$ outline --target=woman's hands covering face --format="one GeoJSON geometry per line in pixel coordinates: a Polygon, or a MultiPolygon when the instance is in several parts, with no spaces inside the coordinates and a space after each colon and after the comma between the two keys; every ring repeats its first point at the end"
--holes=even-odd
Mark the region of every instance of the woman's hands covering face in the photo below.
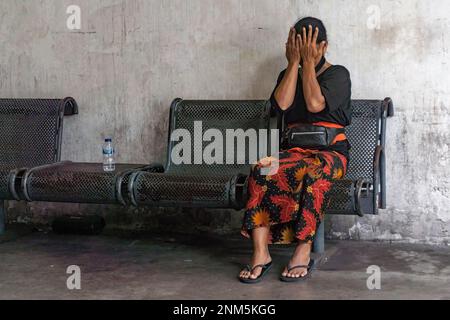
{"type": "Polygon", "coordinates": [[[317,45],[317,40],[319,33],[319,29],[315,28],[314,34],[311,25],[310,25],[307,33],[306,28],[302,28],[302,34],[296,34],[296,30],[293,28],[290,29],[289,35],[286,44],[286,58],[290,64],[300,64],[301,60],[304,63],[312,63],[315,65],[319,62],[325,51],[326,42],[324,41],[317,45]]]}
{"type": "Polygon", "coordinates": [[[317,43],[317,39],[319,34],[319,30],[316,26],[314,33],[311,25],[309,25],[308,32],[307,34],[306,28],[303,27],[302,31],[302,35],[296,35],[300,40],[300,44],[299,49],[301,57],[303,64],[311,63],[315,66],[320,60],[324,53],[326,42],[322,41],[318,46],[317,43]]]}

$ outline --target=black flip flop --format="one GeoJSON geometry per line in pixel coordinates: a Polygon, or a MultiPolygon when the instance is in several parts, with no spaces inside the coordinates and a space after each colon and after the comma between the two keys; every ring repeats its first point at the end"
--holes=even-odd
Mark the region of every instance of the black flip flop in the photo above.
{"type": "Polygon", "coordinates": [[[253,273],[254,270],[259,267],[262,268],[260,275],[256,278],[255,279],[247,278],[240,278],[242,277],[238,276],[239,281],[240,281],[243,283],[251,284],[260,282],[265,274],[271,269],[272,265],[272,261],[268,263],[264,265],[264,264],[257,265],[252,267],[250,265],[246,265],[245,268],[246,269],[252,273],[253,273]]]}
{"type": "Polygon", "coordinates": [[[290,277],[281,275],[280,278],[281,281],[288,282],[295,282],[299,281],[304,280],[309,277],[315,264],[315,261],[312,259],[310,259],[310,261],[308,265],[299,265],[291,267],[289,265],[287,269],[289,273],[293,269],[301,268],[305,268],[307,269],[307,273],[305,276],[301,277],[290,277]]]}

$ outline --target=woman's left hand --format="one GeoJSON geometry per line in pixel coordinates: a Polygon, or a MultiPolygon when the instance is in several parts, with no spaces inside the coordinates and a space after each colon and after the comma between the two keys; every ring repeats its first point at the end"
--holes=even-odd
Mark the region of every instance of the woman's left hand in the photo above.
{"type": "Polygon", "coordinates": [[[256,164],[262,167],[267,167],[272,165],[273,163],[278,161],[278,159],[272,156],[271,156],[260,159],[256,164]]]}
{"type": "Polygon", "coordinates": [[[319,29],[316,27],[313,35],[312,25],[309,25],[308,35],[306,32],[306,28],[303,28],[302,32],[302,36],[298,35],[300,39],[300,52],[303,64],[303,65],[310,64],[314,65],[320,60],[324,53],[324,49],[326,42],[322,41],[317,47],[317,40],[319,32],[319,29]]]}

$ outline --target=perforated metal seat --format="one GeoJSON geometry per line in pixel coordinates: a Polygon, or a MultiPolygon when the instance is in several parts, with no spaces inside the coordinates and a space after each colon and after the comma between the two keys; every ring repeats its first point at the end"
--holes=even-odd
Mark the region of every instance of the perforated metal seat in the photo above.
{"type": "Polygon", "coordinates": [[[246,180],[246,175],[227,175],[211,176],[207,175],[193,176],[184,174],[160,173],[143,173],[139,174],[134,184],[134,200],[135,204],[143,204],[151,206],[163,206],[223,208],[241,208],[243,199],[242,193],[246,180]]]}
{"type": "MultiPolygon", "coordinates": [[[[226,152],[222,154],[222,164],[207,164],[203,161],[199,161],[200,164],[175,164],[171,156],[177,142],[169,140],[167,165],[165,172],[157,174],[153,173],[136,172],[130,179],[129,191],[133,204],[138,205],[161,206],[205,207],[218,208],[234,208],[238,209],[245,205],[246,183],[250,168],[249,158],[242,164],[233,164],[227,165],[226,152]]],[[[175,130],[184,130],[192,136],[194,135],[194,122],[202,121],[201,135],[209,129],[217,129],[224,138],[227,134],[226,129],[241,129],[245,132],[250,129],[257,130],[270,128],[270,104],[266,101],[198,101],[175,99],[171,107],[169,137],[171,137],[175,130]]],[[[191,163],[194,162],[194,154],[200,154],[210,142],[204,140],[202,144],[190,144],[191,163]]],[[[230,163],[237,163],[237,152],[234,152],[234,158],[230,163]]],[[[222,150],[226,150],[225,137],[222,146],[222,150]]],[[[270,139],[269,131],[266,138],[270,139]]]]}
{"type": "Polygon", "coordinates": [[[103,171],[103,163],[78,163],[67,161],[36,167],[27,170],[24,174],[22,180],[23,200],[34,201],[65,202],[72,203],[87,203],[110,204],[120,203],[127,204],[126,200],[122,198],[121,187],[127,185],[130,174],[135,170],[150,171],[158,171],[163,169],[158,166],[134,164],[116,164],[114,171],[108,172],[103,171]]]}

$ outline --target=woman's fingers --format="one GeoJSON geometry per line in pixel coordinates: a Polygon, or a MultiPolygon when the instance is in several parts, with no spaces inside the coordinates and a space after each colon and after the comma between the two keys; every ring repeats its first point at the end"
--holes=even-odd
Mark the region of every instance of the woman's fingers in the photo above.
{"type": "Polygon", "coordinates": [[[265,167],[265,166],[269,166],[270,165],[272,161],[272,157],[265,157],[267,158],[260,159],[259,163],[261,167],[262,166],[265,167]]]}
{"type": "Polygon", "coordinates": [[[306,29],[304,26],[302,29],[303,45],[307,45],[307,38],[306,29]]]}
{"type": "Polygon", "coordinates": [[[289,32],[288,38],[286,44],[285,43],[286,48],[286,52],[289,56],[290,55],[292,48],[294,44],[293,41],[293,37],[295,40],[295,29],[293,28],[291,28],[289,32]]]}
{"type": "Polygon", "coordinates": [[[316,26],[312,41],[312,45],[315,46],[317,41],[319,32],[319,28],[317,27],[316,26]]]}
{"type": "Polygon", "coordinates": [[[301,50],[302,46],[302,39],[300,35],[297,35],[296,39],[297,49],[297,50],[301,50]]]}
{"type": "Polygon", "coordinates": [[[311,45],[312,37],[312,27],[313,26],[309,25],[308,30],[308,34],[307,43],[309,47],[311,45]]]}
{"type": "Polygon", "coordinates": [[[298,44],[298,38],[297,34],[294,35],[293,44],[293,48],[294,50],[298,50],[299,49],[298,44]]]}
{"type": "Polygon", "coordinates": [[[288,38],[287,37],[287,42],[288,44],[290,40],[292,36],[292,34],[293,29],[292,27],[289,31],[288,38]]]}
{"type": "Polygon", "coordinates": [[[273,163],[277,161],[278,161],[278,159],[272,156],[267,157],[263,158],[258,161],[258,164],[263,167],[269,166],[273,163]]]}
{"type": "Polygon", "coordinates": [[[291,39],[290,37],[291,41],[291,44],[294,45],[295,45],[296,32],[294,28],[292,28],[291,39]]]}
{"type": "Polygon", "coordinates": [[[324,41],[322,41],[319,46],[319,52],[321,56],[324,54],[324,49],[326,42],[324,41]]]}
{"type": "Polygon", "coordinates": [[[292,27],[289,32],[289,33],[286,44],[286,48],[289,49],[292,44],[292,27]]]}

